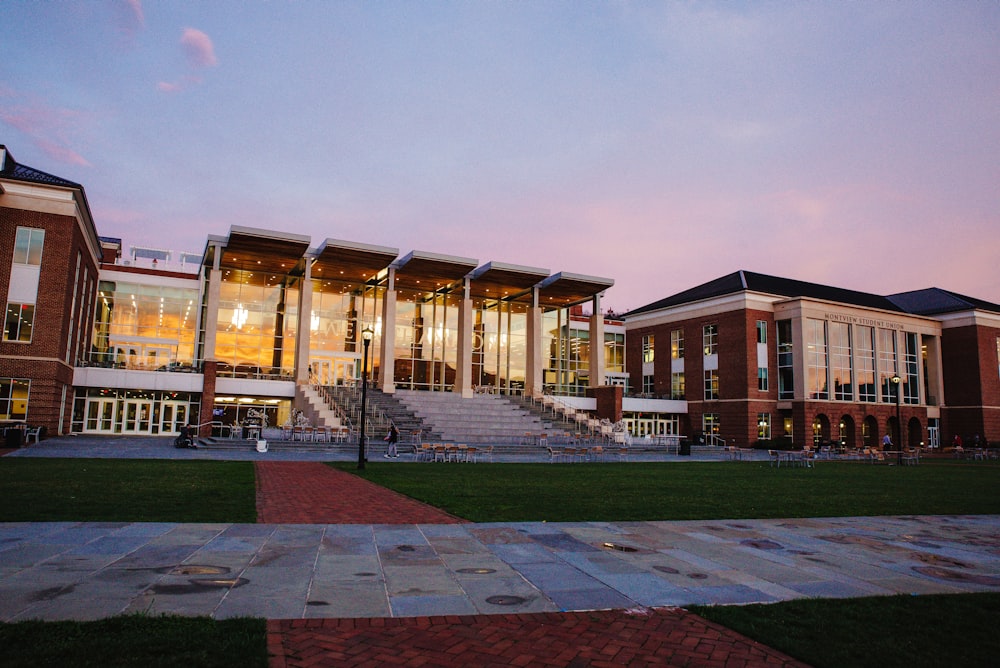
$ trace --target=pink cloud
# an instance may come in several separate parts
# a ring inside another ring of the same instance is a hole
[[[173,82],[163,81],[157,82],[157,89],[165,93],[174,93],[179,92],[191,86],[199,84],[203,81],[201,78],[193,76],[185,76]]]
[[[214,47],[210,38],[202,31],[192,28],[185,28],[180,41],[190,64],[195,67],[209,67],[217,65],[217,59],[214,52]]]
[[[118,0],[115,5],[115,12],[117,19],[117,23],[124,34],[129,37],[133,36],[141,30],[145,24],[144,15],[141,0]]]
[[[41,150],[50,157],[59,162],[84,166],[90,166],[89,162],[81,155],[69,147],[71,142],[68,137],[74,134],[82,116],[80,112],[74,110],[52,107],[39,100],[18,101],[23,96],[8,88],[2,88],[0,92],[0,97],[14,98],[13,104],[0,106],[0,121],[23,133]]]

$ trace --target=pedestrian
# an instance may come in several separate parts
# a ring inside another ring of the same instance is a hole
[[[399,437],[399,433],[394,423],[390,423],[389,431],[383,440],[385,440],[388,444],[387,453],[383,456],[386,458],[398,458],[397,443]]]
[[[891,438],[889,433],[887,433],[883,436],[882,443],[882,449],[887,450],[891,448],[892,444]]]

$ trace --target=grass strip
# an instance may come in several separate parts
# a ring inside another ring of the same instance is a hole
[[[254,466],[251,462],[90,459],[11,458],[0,458],[0,521],[124,521],[147,522],[256,522]]]
[[[725,462],[711,463],[446,464],[440,463],[414,464],[372,461],[363,472],[350,463],[340,462],[331,465],[474,522],[525,521],[629,521],[819,517],[918,514],[1000,514],[1000,495],[995,493],[1000,466],[991,464],[959,464],[929,461],[916,467],[824,462],[812,468],[772,468],[766,463]]]
[[[265,620],[252,618],[217,620],[205,617],[127,615],[86,622],[51,622],[29,621],[0,624],[0,666],[12,668],[35,668],[39,666],[64,666],[104,668],[149,668],[181,666],[197,666],[201,668],[254,667],[265,668],[268,664]]]
[[[1000,621],[1000,593],[972,593],[957,595],[898,596],[843,599],[803,599],[779,603],[738,606],[690,606],[690,611],[818,668],[912,668],[994,666],[1000,653],[1000,636],[993,631]]]

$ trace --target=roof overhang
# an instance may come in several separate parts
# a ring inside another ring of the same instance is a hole
[[[584,302],[605,291],[614,285],[614,279],[604,278],[564,272],[560,272],[543,280],[539,285],[539,304],[543,309],[562,308]]]
[[[549,276],[551,271],[546,269],[494,262],[490,262],[475,269],[471,274],[471,296],[486,299],[513,299],[524,294]]]
[[[396,259],[399,253],[399,249],[327,238],[316,251],[311,272],[312,278],[316,280],[332,280],[350,283],[362,283],[370,280],[387,267]]]
[[[289,274],[300,272],[304,255],[308,250],[311,239],[307,236],[254,228],[231,226],[228,238],[210,238],[209,246],[217,248],[221,254],[218,265],[227,276],[227,281],[265,285],[280,282]],[[214,253],[205,252],[205,263],[215,263]]]
[[[412,290],[430,292],[447,287],[464,278],[478,266],[478,260],[467,258],[437,254],[421,251],[413,251],[394,263],[395,275],[395,286],[397,290]]]

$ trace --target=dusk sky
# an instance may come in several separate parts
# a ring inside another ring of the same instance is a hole
[[[84,184],[100,235],[121,237],[126,244],[201,253],[208,234],[225,235],[233,224],[309,235],[317,246],[327,237],[365,243],[613,278],[603,305],[623,312],[740,269],[882,294],[936,286],[1000,304],[1000,1],[676,2],[302,1],[6,0],[0,6],[0,139],[19,162]]]

